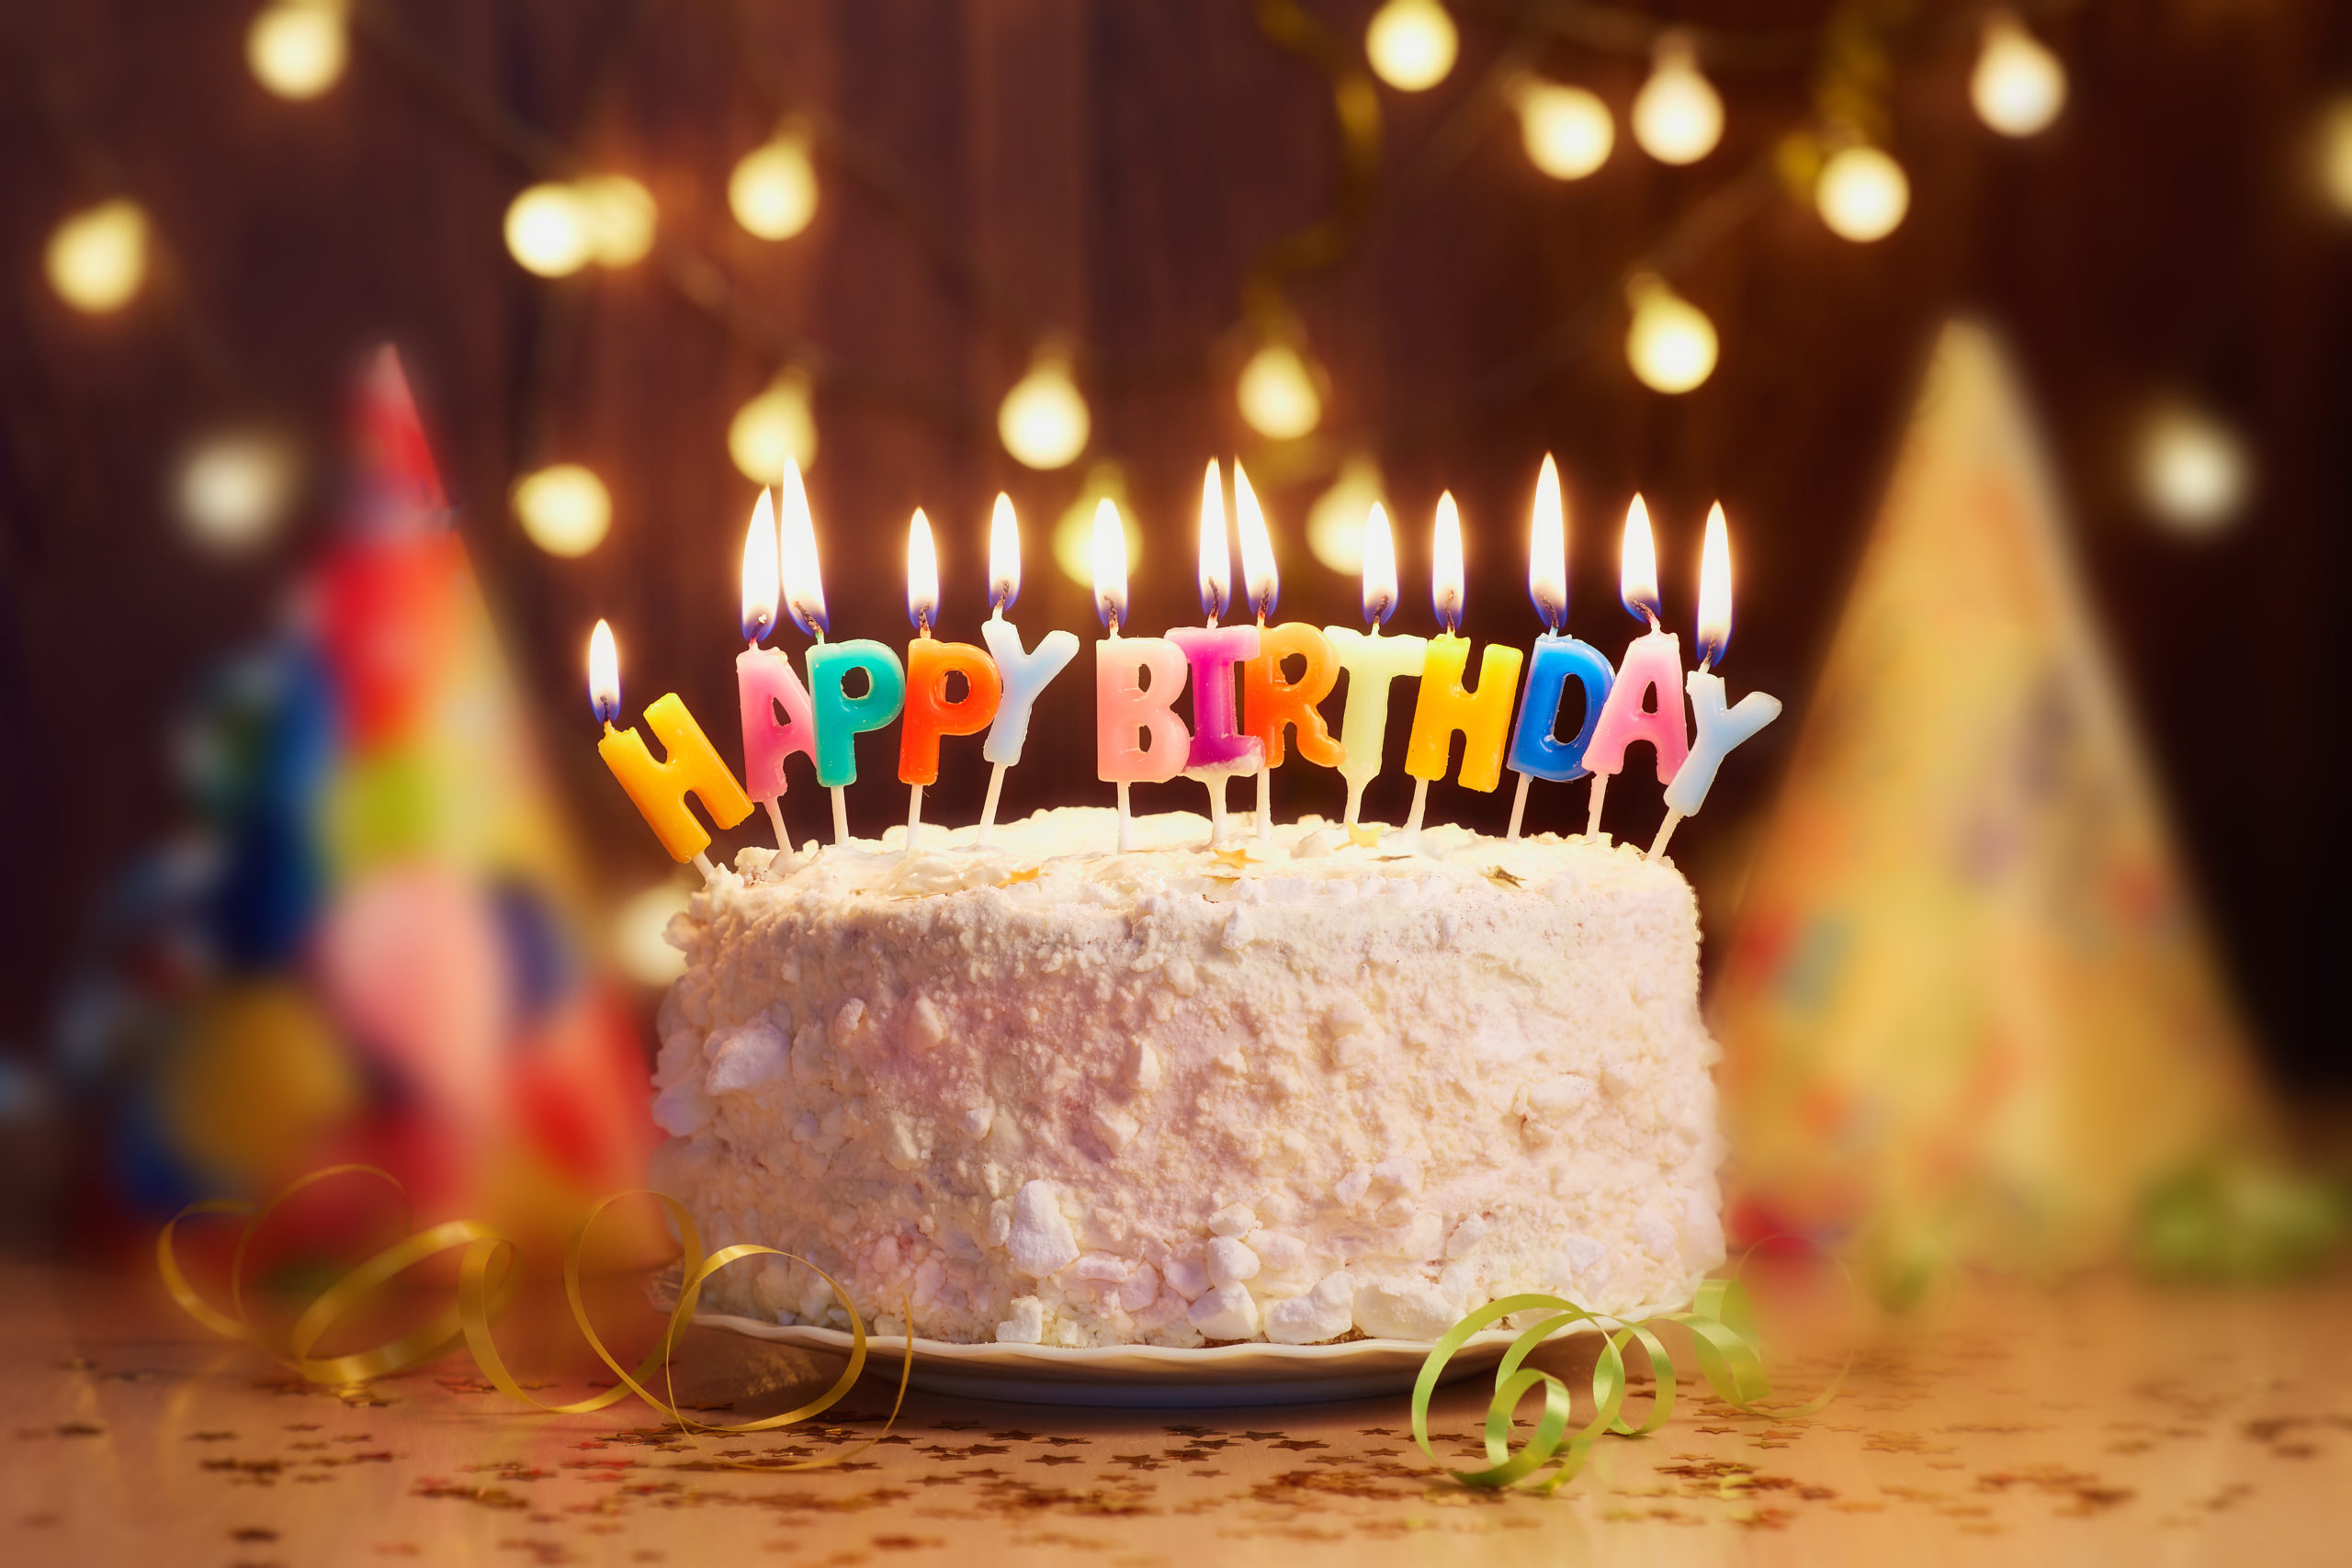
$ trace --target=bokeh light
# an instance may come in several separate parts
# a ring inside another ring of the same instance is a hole
[[[819,186],[806,136],[787,132],[746,153],[734,166],[728,186],[729,208],[737,222],[754,237],[780,242],[801,233],[813,220],[819,198]]]
[[[762,485],[774,484],[788,460],[805,471],[814,464],[818,447],[818,434],[813,413],[811,385],[806,374],[787,370],[738,410],[729,425],[728,443],[730,458],[743,477]]]
[[[1608,107],[1597,96],[1582,88],[1534,81],[1521,87],[1517,97],[1523,143],[1530,159],[1541,172],[1557,180],[1578,180],[1595,172],[1606,162],[1613,147],[1614,126]]]
[[[344,75],[348,57],[347,22],[343,0],[274,0],[253,17],[245,37],[246,61],[254,77],[266,90],[282,98],[297,101],[311,100],[328,91]]]
[[[1288,440],[1304,436],[1315,429],[1322,418],[1322,397],[1311,367],[1294,347],[1277,341],[1261,346],[1245,366],[1237,386],[1238,403],[1243,418],[1253,430],[1272,440]]]
[[[687,885],[671,880],[647,888],[627,899],[615,913],[609,931],[613,957],[626,974],[647,987],[667,987],[684,972],[685,954],[665,939],[671,919],[687,910],[691,890]]]
[[[1714,368],[1718,352],[1717,334],[1707,315],[1653,276],[1637,279],[1628,291],[1634,310],[1627,338],[1627,358],[1637,378],[1655,390],[1674,395],[1689,391],[1706,382]]]
[[[1366,55],[1375,73],[1387,85],[1401,91],[1417,92],[1433,86],[1449,75],[1458,52],[1458,36],[1453,21],[1438,0],[1389,0],[1372,17],[1365,37]]]
[[[1008,391],[999,408],[999,435],[1006,450],[1024,466],[1043,471],[1065,468],[1082,453],[1091,434],[1089,409],[1060,355],[1041,352],[1025,376]]]
[[[2352,218],[2352,93],[2337,95],[2322,110],[2318,126],[2318,173],[2323,197],[2338,214]]]
[[[1852,242],[1870,243],[1884,237],[1900,224],[1907,210],[1910,186],[1903,168],[1891,155],[1875,147],[1856,144],[1838,151],[1825,163],[1815,187],[1815,205],[1824,223],[1835,233]]]
[[[592,259],[608,269],[632,265],[650,251],[656,231],[657,210],[652,196],[641,183],[627,175],[608,174],[584,179],[576,186],[582,208]]]
[[[121,308],[136,295],[145,279],[149,265],[150,228],[144,211],[130,199],[111,199],[67,217],[53,231],[46,248],[45,265],[50,285],[67,304],[85,312],[106,313]]]
[[[595,548],[607,533],[611,519],[611,501],[604,482],[586,467],[566,463],[546,467],[524,477],[513,489],[514,510],[527,536],[540,548],[557,557],[578,558]]]
[[[1143,558],[1144,536],[1132,506],[1127,502],[1123,470],[1114,463],[1100,462],[1091,466],[1080,495],[1057,520],[1050,543],[1055,564],[1069,580],[1092,592],[1094,584],[1093,534],[1096,513],[1102,501],[1110,499],[1123,521],[1129,572],[1133,573]]]
[[[2236,519],[2250,494],[2254,466],[2244,444],[2235,432],[2213,415],[2188,403],[2176,401],[2154,411],[2143,429],[2136,457],[2136,481],[2143,502],[2154,519],[2170,530],[2187,536],[2209,535],[2222,529]]]
[[[2068,87],[2063,63],[2010,14],[1998,11],[1987,19],[1983,44],[1971,78],[1971,98],[1979,117],[1990,129],[2011,137],[2032,136],[2046,128],[2063,109]]]
[[[555,277],[568,276],[586,265],[595,252],[586,206],[572,186],[551,182],[530,186],[515,197],[504,215],[504,238],[510,254],[520,265],[539,276]]]
[[[191,539],[209,550],[226,556],[245,555],[269,543],[282,532],[295,497],[299,477],[299,456],[285,437],[266,431],[236,431],[206,437],[191,449],[179,469],[175,490],[176,505]]]
[[[1323,491],[1311,507],[1307,525],[1307,547],[1317,561],[1336,573],[1353,579],[1361,571],[1365,519],[1370,508],[1383,500],[1384,491],[1378,465],[1369,454],[1356,452],[1344,460],[1331,485]]]
[[[1651,157],[1669,164],[1688,164],[1706,156],[1719,142],[1724,120],[1721,97],[1698,68],[1694,52],[1687,41],[1669,34],[1657,47],[1652,72],[1635,97],[1631,117],[1635,141]]]

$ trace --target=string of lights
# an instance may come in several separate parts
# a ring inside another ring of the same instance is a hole
[[[1678,396],[1707,383],[1723,349],[1714,321],[1674,283],[1781,192],[1810,203],[1832,234],[1867,244],[1895,231],[1910,208],[1910,178],[1888,144],[1897,51],[1938,28],[1964,25],[1976,33],[1970,99],[1985,128],[2006,138],[2033,137],[2056,120],[2067,98],[2064,65],[2015,11],[1922,16],[1906,0],[1843,0],[1816,28],[1713,29],[1669,25],[1638,11],[1574,0],[1385,0],[1353,42],[1290,0],[1254,0],[1258,30],[1325,77],[1341,149],[1332,195],[1322,215],[1267,245],[1240,284],[1238,323],[1192,357],[1192,377],[1227,375],[1238,414],[1291,472],[1329,475],[1333,505],[1378,491],[1375,454],[1396,430],[1325,428],[1330,385],[1289,295],[1306,277],[1340,266],[1374,233],[1396,224],[1509,114],[1532,166],[1564,185],[1590,177],[1618,153],[1617,118],[1598,92],[1540,67],[1561,51],[1645,58],[1650,67],[1625,114],[1632,145],[1661,165],[1691,166],[1721,145],[1726,109],[1708,73],[1811,71],[1810,112],[1757,159],[1678,212],[1604,294],[1573,306],[1478,383],[1472,406],[1488,414],[1535,393],[1618,319],[1631,371],[1655,393]],[[1015,461],[1044,472],[1102,457],[1081,378],[1114,381],[1131,369],[1023,321],[958,233],[882,151],[793,89],[759,49],[736,49],[775,128],[727,172],[727,211],[746,234],[786,244],[810,230],[831,169],[878,197],[986,330],[1027,351],[1028,366],[989,414],[948,393],[844,359],[757,302],[693,239],[666,228],[650,191],[631,174],[594,164],[449,69],[406,31],[386,0],[264,0],[244,35],[247,67],[267,91],[297,104],[321,98],[346,74],[356,42],[407,85],[423,106],[527,176],[502,220],[505,246],[517,265],[543,279],[641,265],[776,368],[770,382],[733,413],[725,436],[731,459],[749,479],[768,480],[786,460],[815,461],[819,393],[865,398],[962,437],[989,431]],[[154,287],[169,252],[143,205],[113,193],[61,219],[47,245],[46,274],[59,299],[77,310],[107,314]],[[524,475],[513,492],[518,518],[536,541],[559,555],[593,549],[610,522],[610,499],[590,468],[565,463]],[[1450,78],[1462,54],[1456,10],[1504,29],[1477,82],[1385,175],[1381,90],[1420,94]],[[198,450],[182,493],[226,539],[266,531],[235,518],[282,500],[285,486],[261,482],[262,445]],[[2330,189],[2352,211],[2352,111],[2328,116]],[[745,38],[749,0],[711,0],[722,23]],[[1326,563],[1343,567],[1348,530],[1309,528],[1336,541]]]

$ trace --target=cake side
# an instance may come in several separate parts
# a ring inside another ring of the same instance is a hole
[[[1142,820],[1137,852],[1114,854],[1111,812],[1066,809],[1002,827],[988,850],[938,831],[914,857],[879,844],[772,860],[748,851],[673,926],[690,964],[663,1006],[656,1116],[673,1136],[656,1159],[656,1183],[689,1204],[711,1246],[749,1240],[802,1254],[841,1280],[867,1317],[944,1339],[1185,1345],[1261,1337],[1303,1344],[1350,1333],[1429,1339],[1470,1308],[1515,1291],[1549,1290],[1608,1312],[1682,1302],[1721,1257],[1711,1044],[1698,1018],[1696,907],[1680,875],[1629,851],[1431,829],[1411,856],[1304,822],[1244,852],[1207,853],[1205,820],[1179,813]],[[714,1306],[797,1321],[839,1321],[831,1291],[807,1269],[771,1258],[713,1281]]]

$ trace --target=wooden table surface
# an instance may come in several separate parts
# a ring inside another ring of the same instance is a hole
[[[1584,1476],[1553,1495],[1472,1492],[1436,1472],[1410,1444],[1405,1396],[1329,1405],[1172,1413],[1081,1411],[911,1396],[894,1433],[844,1469],[794,1474],[737,1471],[716,1459],[811,1455],[874,1435],[892,1392],[871,1378],[814,1429],[686,1442],[634,1404],[572,1418],[524,1414],[481,1382],[464,1353],[359,1390],[311,1389],[181,1320],[151,1280],[23,1265],[0,1270],[0,1340],[8,1401],[0,1528],[8,1563],[572,1563],[967,1564],[997,1561],[1114,1565],[1348,1562],[2347,1562],[2352,1547],[2352,1279],[2270,1290],[2159,1290],[2115,1275],[2051,1292],[1980,1277],[1962,1283],[1925,1325],[1837,1329],[1859,1352],[1845,1393],[1812,1419],[1773,1422],[1690,1395],[1657,1436],[1604,1441]],[[721,1421],[761,1414],[819,1366],[768,1346],[698,1329],[681,1355],[682,1386],[735,1406]],[[1474,1460],[1476,1383],[1442,1394],[1442,1451]],[[521,1359],[557,1356],[557,1330],[508,1326]],[[577,1398],[586,1375],[571,1371],[542,1397]],[[1820,1374],[1820,1356],[1797,1355],[1792,1382]]]

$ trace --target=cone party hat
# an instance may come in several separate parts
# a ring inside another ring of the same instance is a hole
[[[1991,333],[1956,323],[1945,329],[1743,899],[1741,919],[1710,1010],[1726,1051],[1724,1111],[1747,1225],[1827,1235],[1869,1228],[1966,1258],[2048,1269],[2097,1261],[2120,1250],[2142,1195],[2187,1162],[2261,1138],[2266,1118],[2249,1048],[2180,871],[2151,772],[2133,736],[2067,547],[2059,505],[2023,399]]]

